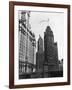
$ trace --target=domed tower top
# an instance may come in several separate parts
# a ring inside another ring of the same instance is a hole
[[[51,30],[50,26],[47,26],[46,31],[47,33],[47,31],[51,31]]]
[[[53,33],[50,26],[47,26],[46,29],[45,34],[50,35],[48,36],[53,36]]]

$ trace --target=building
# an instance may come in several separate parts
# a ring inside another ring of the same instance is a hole
[[[62,58],[59,62],[59,71],[63,71],[63,60]]]
[[[24,74],[24,75],[29,73],[29,74],[33,72],[34,71],[35,71],[36,57],[36,42],[34,33],[31,32],[31,27],[29,23],[30,13],[29,11],[20,11],[19,14],[20,15],[19,18],[19,42],[18,40],[19,44],[19,76]]]
[[[37,42],[37,47],[38,47],[36,55],[36,59],[37,71],[42,71],[43,70],[43,66],[44,56],[43,44],[43,40],[41,36],[39,34],[38,44]]]
[[[59,61],[59,77],[63,77],[63,59],[62,59],[60,60]]]
[[[58,51],[57,42],[55,42],[54,45],[54,61],[56,68],[55,66],[55,71],[59,71],[59,67],[58,56]]]
[[[58,59],[58,52],[57,43],[54,42],[54,36],[52,31],[50,27],[51,26],[47,26],[46,31],[44,33],[44,53],[45,51],[44,56],[44,72],[48,72],[46,76],[46,74],[43,75],[46,77],[52,77],[52,76],[56,74],[54,73],[53,75],[53,72],[55,72],[59,70]]]

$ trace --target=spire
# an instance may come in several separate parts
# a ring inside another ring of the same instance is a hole
[[[40,38],[40,33],[39,36]]]
[[[50,21],[48,17],[48,27],[49,25],[49,21]]]
[[[43,40],[40,34],[39,35],[39,41],[40,39]]]

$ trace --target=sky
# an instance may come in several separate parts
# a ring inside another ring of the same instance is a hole
[[[62,12],[41,12],[37,11],[39,12],[35,11],[31,11],[30,14],[30,21],[29,19],[31,26],[31,31],[34,32],[36,40],[37,41],[39,37],[39,33],[44,40],[44,33],[46,29],[47,26],[49,25],[50,26],[52,31],[53,31],[54,37],[54,42],[57,42],[58,48],[58,57],[60,61],[63,57],[63,53],[64,41],[64,13]],[[45,22],[42,22],[43,21]]]

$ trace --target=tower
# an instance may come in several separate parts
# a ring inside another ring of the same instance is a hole
[[[47,26],[46,31],[44,33],[44,72],[48,72],[46,75],[45,73],[45,77],[51,77],[57,75],[54,73],[57,73],[59,67],[58,64],[58,54],[57,43],[54,42],[54,36],[52,31],[50,27],[51,26]]]
[[[41,36],[39,35],[38,43],[37,47],[38,47],[36,55],[36,59],[37,69],[38,71],[42,72],[43,68],[44,55],[43,44],[43,40]]]
[[[46,31],[45,33],[44,31],[44,46],[45,54],[44,52],[45,62],[47,62],[48,64],[52,62],[53,62],[53,52],[54,40],[54,36],[52,31],[51,30],[50,26],[47,26]]]
[[[43,40],[41,36],[39,34],[38,45],[38,52],[41,53],[43,52]]]

